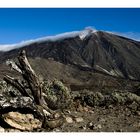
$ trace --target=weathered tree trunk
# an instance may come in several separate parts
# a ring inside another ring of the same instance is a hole
[[[4,78],[5,81],[9,84],[16,88],[21,94],[21,97],[29,97],[33,100],[35,104],[39,114],[42,116],[43,112],[44,109],[52,113],[52,112],[48,107],[45,101],[43,96],[41,83],[38,78],[34,71],[31,67],[26,56],[26,52],[24,50],[20,52],[18,58],[19,63],[17,63],[9,61],[10,66],[16,71],[20,73],[22,75],[23,79],[26,83],[28,86],[28,90],[29,88],[30,92],[26,90],[24,85],[20,82],[19,81],[19,80],[14,78],[7,75]],[[44,116],[45,118],[45,113]]]
[[[26,56],[26,52],[24,51],[25,50],[21,51],[18,58],[20,65],[20,70],[21,68],[23,78],[27,81],[28,84],[30,89],[31,89],[32,95],[34,97],[34,101],[35,101],[37,105],[41,105],[43,104],[42,95],[42,88],[38,78],[35,73],[33,69],[31,67]]]

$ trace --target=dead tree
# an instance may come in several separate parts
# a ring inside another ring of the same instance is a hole
[[[40,121],[42,121],[43,127],[49,126],[50,128],[55,127],[63,123],[59,123],[57,122],[62,122],[63,118],[62,115],[57,115],[60,117],[56,118],[54,114],[56,113],[57,109],[64,108],[70,103],[70,94],[69,90],[65,87],[63,85],[61,82],[55,81],[51,82],[52,85],[51,88],[53,87],[54,88],[53,93],[54,91],[61,94],[56,94],[57,96],[57,100],[53,101],[49,94],[49,96],[45,93],[43,93],[42,88],[42,83],[38,78],[35,72],[32,68],[26,56],[26,54],[25,50],[22,50],[19,54],[18,58],[18,62],[7,61],[7,63],[11,68],[12,69],[18,72],[22,76],[22,80],[6,75],[4,79],[7,83],[8,84],[12,86],[20,92],[18,93],[10,92],[8,93],[11,93],[9,100],[6,100],[6,97],[2,97],[5,102],[6,106],[3,106],[3,102],[4,101],[0,102],[0,106],[4,109],[8,107],[8,108],[17,110],[23,108],[29,108]],[[52,104],[58,104],[58,107],[53,110],[50,104],[54,103]],[[57,119],[56,120],[56,126],[54,120],[52,122],[53,126],[50,126],[51,119]],[[48,90],[47,92],[50,93]],[[60,111],[59,114],[61,114]]]
[[[24,79],[25,79],[28,84],[30,89],[31,89],[32,95],[36,104],[38,105],[42,105],[43,104],[42,97],[42,88],[38,78],[34,71],[31,67],[26,56],[26,52],[24,51],[25,50],[21,51],[18,58],[19,64],[19,66],[18,66],[21,71],[22,71],[22,75]]]
[[[18,59],[19,63],[20,64],[16,63],[10,66],[15,70],[19,72],[20,69],[20,72],[23,78],[26,82],[28,84],[29,88],[31,91],[31,96],[33,97],[34,101],[37,105],[41,105],[41,106],[43,105],[42,88],[41,84],[37,76],[34,71],[30,65],[26,56],[26,54],[25,50],[22,50],[19,54]],[[21,84],[18,79],[16,79],[12,77],[6,75],[4,78],[5,81],[9,84],[13,86],[20,91],[20,93],[24,96],[30,96],[26,90],[25,89],[24,85]]]
[[[26,54],[25,50],[22,50],[19,54],[18,59],[18,63],[12,62],[7,63],[13,68],[11,69],[13,69],[20,73],[23,79],[26,83],[28,86],[29,91],[30,89],[30,94],[26,89],[24,85],[20,82],[21,80],[11,77],[7,75],[4,78],[5,81],[9,84],[16,88],[21,94],[21,97],[30,97],[34,102],[34,103],[38,109],[38,113],[39,115],[44,117],[44,120],[46,114],[43,112],[53,113],[53,111],[52,110],[48,108],[47,104],[44,99],[42,91],[42,85],[37,76],[35,72],[32,68],[26,56]]]

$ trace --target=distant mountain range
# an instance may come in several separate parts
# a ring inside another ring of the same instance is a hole
[[[66,33],[52,37],[47,37],[34,40],[27,41],[22,43],[13,45],[9,45],[1,47],[0,56],[0,75],[4,75],[2,74],[9,70],[5,65],[6,60],[10,59],[14,59],[17,57],[18,53],[21,49],[25,49],[30,60],[33,66],[38,72],[41,75],[45,77],[53,76],[61,79],[70,79],[67,82],[71,79],[77,83],[82,81],[84,82],[88,81],[90,83],[91,78],[95,80],[99,74],[101,78],[105,76],[108,77],[128,79],[135,80],[140,80],[140,42],[110,33],[102,31],[98,31],[89,29],[84,29],[86,30],[81,31]],[[96,76],[92,76],[95,74],[96,72]],[[78,76],[78,81],[76,80]]]

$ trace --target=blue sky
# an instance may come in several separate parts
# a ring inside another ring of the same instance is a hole
[[[75,8],[67,9],[69,8],[61,9],[63,8],[51,9],[53,8],[27,9],[13,9],[15,8],[9,9],[4,9],[0,8],[0,44],[6,44],[17,43],[26,40],[33,39],[45,36],[51,35],[55,35],[60,33],[78,30],[82,30],[86,27],[90,26],[95,28],[98,30],[102,30],[116,32],[119,34],[127,36],[135,39],[140,40],[140,8],[138,9],[133,9],[135,8],[128,9],[124,8],[122,9],[118,8],[118,9],[107,8],[101,9],[103,8],[90,8],[92,9],[86,8],[80,8],[73,9]]]

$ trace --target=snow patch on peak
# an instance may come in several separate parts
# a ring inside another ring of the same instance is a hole
[[[81,31],[81,33],[79,35],[80,39],[82,40],[86,37],[92,34],[92,33],[96,33],[98,31],[94,28],[90,27],[86,27],[85,30]]]

